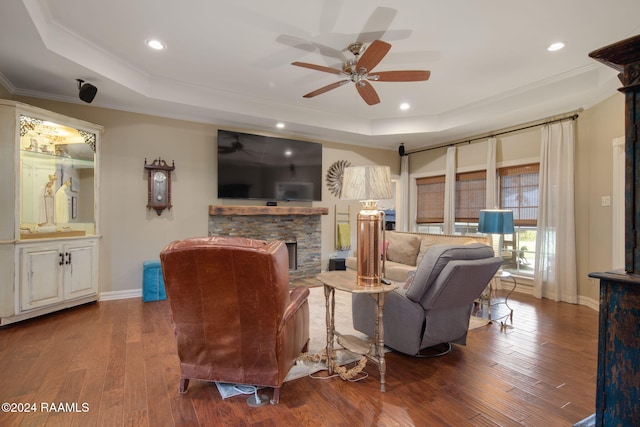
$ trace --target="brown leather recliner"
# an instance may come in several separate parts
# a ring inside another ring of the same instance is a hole
[[[309,337],[309,323],[308,288],[299,287],[289,290],[288,252],[285,243],[278,241],[269,242],[236,237],[203,237],[172,242],[161,251],[160,255],[166,292],[173,320],[181,373],[179,392],[186,393],[190,379],[271,387],[275,389],[271,403],[278,403],[281,386],[288,372],[301,352],[307,351]]]

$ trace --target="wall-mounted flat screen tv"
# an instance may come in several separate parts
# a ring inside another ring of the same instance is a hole
[[[218,198],[245,199],[263,199],[275,201],[321,201],[322,187],[322,144],[297,140],[264,136],[224,130],[219,130],[217,137],[217,158]]]

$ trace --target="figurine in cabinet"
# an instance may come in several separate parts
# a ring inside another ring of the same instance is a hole
[[[54,206],[55,184],[58,177],[54,174],[50,174],[48,177],[48,181],[45,185],[42,194],[41,207],[39,216],[40,220],[38,226],[51,226],[55,224],[54,213]]]
[[[65,224],[69,222],[69,198],[67,193],[67,189],[71,186],[69,180],[66,180],[58,190],[55,197],[56,215],[56,224]]]

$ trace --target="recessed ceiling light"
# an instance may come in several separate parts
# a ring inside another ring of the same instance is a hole
[[[285,127],[285,124],[281,122],[280,122],[276,124],[276,127],[281,129]]]
[[[565,47],[564,43],[560,42],[557,42],[552,44],[546,49],[551,52],[560,50]]]
[[[288,157],[292,156],[293,153],[292,150],[288,149],[286,150],[285,150],[284,154],[287,158]]]
[[[167,46],[162,42],[156,39],[150,39],[145,42],[147,46],[155,50],[164,50]]]
[[[399,108],[402,110],[408,110],[410,108],[410,104],[409,104],[405,102],[406,103],[401,103]]]

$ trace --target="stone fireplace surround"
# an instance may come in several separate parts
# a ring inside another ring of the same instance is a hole
[[[328,208],[302,207],[256,206],[223,206],[209,205],[208,236],[234,236],[265,240],[280,240],[295,247],[297,268],[289,270],[290,280],[313,277],[321,272],[321,215],[328,215]]]

